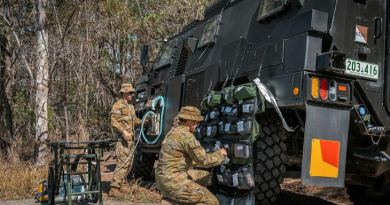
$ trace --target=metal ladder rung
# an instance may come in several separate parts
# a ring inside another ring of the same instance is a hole
[[[81,192],[71,193],[72,197],[74,195],[78,195],[93,194],[98,194],[101,192],[97,191],[88,191],[84,192]]]
[[[90,185],[88,183],[71,183],[71,186],[81,186]],[[67,187],[67,186],[66,182],[65,185],[61,185],[58,187]]]
[[[70,175],[76,175],[89,174],[94,174],[91,172],[72,172],[70,173],[68,174]],[[65,173],[64,176],[69,175],[67,174],[69,173]]]
[[[97,154],[80,154],[78,155],[67,155],[66,158],[78,158],[76,157],[85,158],[95,158],[99,155]]]
[[[71,165],[82,164],[80,165],[84,164],[88,164],[89,162],[69,162],[71,163],[66,163],[63,165]],[[92,162],[89,163],[93,164],[92,163]]]

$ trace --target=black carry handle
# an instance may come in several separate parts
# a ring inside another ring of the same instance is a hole
[[[376,39],[377,39],[382,35],[383,29],[383,19],[380,17],[375,17],[374,19],[375,25],[375,29],[374,33],[375,31],[374,38],[374,42],[376,45]],[[377,29],[378,23],[377,24],[378,20],[380,24],[380,28],[379,33],[377,33]]]

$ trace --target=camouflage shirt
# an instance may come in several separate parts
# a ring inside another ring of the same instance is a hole
[[[165,190],[178,188],[183,185],[189,182],[189,177],[187,171],[195,166],[206,168],[217,166],[222,164],[224,157],[220,151],[207,154],[194,135],[187,130],[184,126],[180,126],[173,129],[165,138],[159,155],[159,159],[156,171],[157,185],[159,189],[165,189]]]
[[[135,125],[141,125],[142,121],[138,118],[137,118],[135,114],[135,110],[133,105],[127,103],[125,99],[120,99],[114,104],[112,109],[111,112],[111,124],[115,129],[118,132],[122,134],[122,133],[125,129],[129,134],[133,134]]]

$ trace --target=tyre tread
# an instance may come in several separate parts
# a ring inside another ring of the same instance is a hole
[[[257,189],[255,193],[256,197],[256,204],[269,205],[276,200],[277,196],[280,192],[280,184],[283,183],[283,175],[286,169],[284,165],[286,161],[286,146],[283,142],[285,138],[283,134],[281,124],[278,118],[272,112],[266,111],[260,115],[258,121],[260,128],[259,138],[255,144],[255,148],[254,152],[256,157],[254,161],[255,173],[255,180]]]

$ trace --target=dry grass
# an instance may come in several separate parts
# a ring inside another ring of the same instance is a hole
[[[0,161],[0,201],[12,200],[27,199],[32,199],[35,195],[38,188],[38,184],[42,181],[47,179],[47,167],[34,168],[31,164],[27,163],[19,163],[1,160]],[[159,203],[162,197],[159,193],[154,184],[148,186],[144,186],[141,184],[141,180],[133,180],[130,184],[131,192],[120,198],[115,198],[115,200],[121,201],[125,201],[137,203]],[[102,181],[111,181],[111,179],[103,179],[106,177],[103,177]],[[104,169],[104,164],[101,169]],[[80,167],[81,170],[84,167]]]
[[[3,161],[0,161],[0,200],[15,200],[29,198],[33,198],[38,188],[39,182],[47,179],[47,167],[34,168],[31,164],[27,163],[11,163]]]
[[[145,187],[141,186],[141,181],[139,178],[138,180],[134,180],[129,184],[131,188],[131,192],[125,196],[120,198],[117,198],[117,200],[124,201],[128,201],[136,203],[159,203],[162,197],[163,196],[159,194],[157,189],[154,184],[150,187]]]

